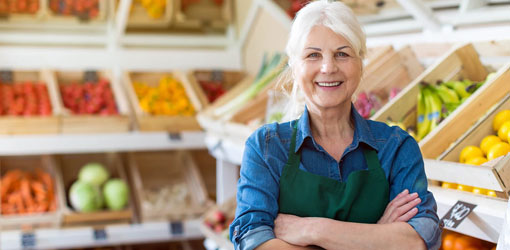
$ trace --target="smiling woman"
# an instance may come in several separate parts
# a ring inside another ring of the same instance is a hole
[[[403,130],[374,121],[364,120],[353,107],[352,96],[361,81],[362,69],[362,60],[366,50],[364,34],[352,11],[342,3],[329,1],[313,1],[299,11],[293,23],[286,51],[289,57],[289,74],[292,80],[291,96],[290,115],[294,120],[282,124],[275,123],[266,125],[254,132],[246,142],[238,187],[236,217],[230,228],[232,240],[237,249],[304,249],[312,248],[340,249],[438,249],[442,230],[436,212],[436,205],[433,195],[428,191],[422,156],[416,141]]]

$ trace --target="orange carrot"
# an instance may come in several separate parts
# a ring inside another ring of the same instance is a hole
[[[32,194],[31,193],[29,180],[27,178],[23,178],[20,183],[20,192],[27,208],[29,207],[33,207],[34,206],[34,202],[32,198]]]

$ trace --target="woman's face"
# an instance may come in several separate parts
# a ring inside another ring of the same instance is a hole
[[[321,25],[313,27],[308,36],[303,49],[300,54],[293,70],[294,78],[296,82],[303,90],[308,107],[313,108],[326,109],[339,107],[351,102],[351,97],[358,86],[361,78],[362,67],[362,63],[361,59],[357,57],[353,48],[347,40],[342,36],[337,34],[330,29]]]

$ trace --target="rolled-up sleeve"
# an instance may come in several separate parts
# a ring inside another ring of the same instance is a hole
[[[257,131],[247,140],[240,172],[240,178],[238,182],[236,216],[230,227],[231,240],[234,244],[236,249],[253,249],[268,240],[275,238],[273,231],[274,225],[274,221],[278,213],[278,205],[279,181],[274,170],[269,168],[264,159],[264,144],[266,139],[264,133]]]
[[[394,160],[390,175],[390,200],[393,200],[403,189],[408,189],[410,193],[417,192],[422,202],[417,207],[419,212],[412,218],[408,222],[416,231],[424,241],[428,249],[438,249],[440,245],[440,240],[442,231],[442,227],[439,219],[437,215],[437,205],[432,193],[428,191],[428,187],[427,178],[425,174],[423,159],[418,145],[412,137],[408,136],[404,140],[400,146]]]

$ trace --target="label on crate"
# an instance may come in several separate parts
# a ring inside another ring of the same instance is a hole
[[[93,232],[93,236],[95,241],[103,241],[107,240],[107,234],[105,230],[106,229],[94,229]]]
[[[99,81],[99,77],[97,71],[89,70],[84,72],[83,79],[84,82],[97,82]]]
[[[13,83],[13,72],[10,70],[0,70],[0,82],[3,83]]]
[[[444,224],[444,226],[450,228],[455,229],[474,209],[477,205],[461,201],[457,201],[457,203],[451,208],[450,209],[441,220]]]
[[[35,247],[36,245],[36,240],[35,233],[33,232],[23,232],[21,235],[21,245],[23,249],[30,249]]]
[[[182,141],[182,137],[180,133],[168,133],[168,138],[169,136],[170,141]]]
[[[169,224],[170,234],[175,236],[179,236],[184,234],[184,226],[182,222],[178,221],[176,222],[170,222]]]

